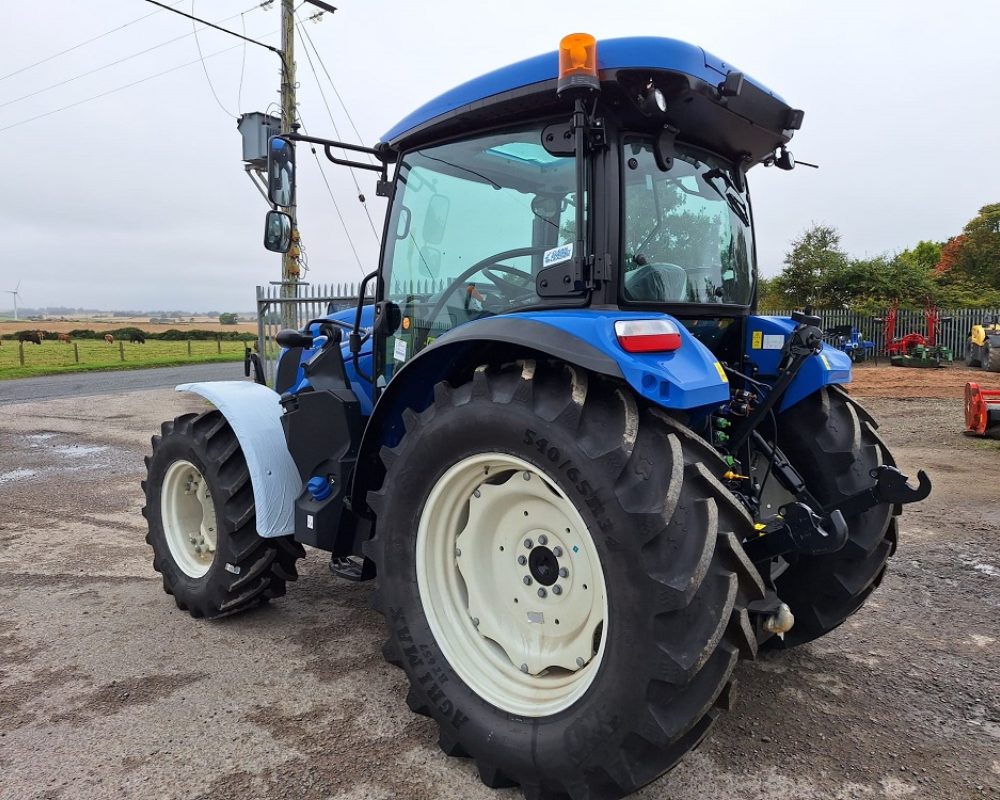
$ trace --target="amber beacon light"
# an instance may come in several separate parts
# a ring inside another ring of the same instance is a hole
[[[561,95],[565,90],[580,89],[599,91],[600,87],[597,63],[597,41],[592,35],[583,33],[573,33],[562,38],[559,48],[559,69],[557,87],[557,92]]]

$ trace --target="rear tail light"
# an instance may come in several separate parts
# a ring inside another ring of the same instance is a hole
[[[668,352],[676,350],[680,347],[682,341],[680,331],[676,323],[667,319],[647,319],[643,320],[620,320],[615,322],[615,332],[619,343],[626,352],[635,353]]]

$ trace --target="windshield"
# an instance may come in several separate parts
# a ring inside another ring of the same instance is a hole
[[[714,303],[750,305],[754,278],[752,233],[747,195],[737,189],[731,178],[730,166],[719,158],[677,150],[670,170],[658,169],[651,140],[637,136],[625,138],[623,158],[624,190],[624,277],[622,290],[625,301],[648,303]]]
[[[575,237],[575,158],[548,154],[542,143],[542,124],[481,136],[407,153],[399,167],[389,225],[394,235],[387,244],[382,274],[386,298],[401,307],[402,324],[385,342],[386,379],[396,363],[406,361],[447,330],[476,319],[538,304],[543,300],[536,294],[535,277],[544,266],[571,259]]]

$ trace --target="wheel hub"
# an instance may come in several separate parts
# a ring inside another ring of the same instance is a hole
[[[542,716],[546,707],[561,708],[580,695],[592,681],[603,650],[603,632],[607,611],[603,574],[594,543],[577,509],[554,483],[532,465],[508,455],[486,454],[460,461],[440,479],[425,504],[418,531],[418,582],[424,607],[435,636],[450,663],[479,694],[499,707],[530,716]]]
[[[218,527],[214,504],[207,482],[199,469],[189,461],[179,459],[170,465],[164,476],[161,492],[161,521],[168,548],[177,566],[190,577],[199,578],[206,574],[214,561],[217,544],[217,533]]]

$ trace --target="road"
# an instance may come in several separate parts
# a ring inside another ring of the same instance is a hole
[[[0,800],[102,800],[109,798],[319,800],[520,800],[520,792],[486,790],[469,761],[442,755],[432,721],[408,712],[404,675],[382,660],[383,619],[370,609],[372,583],[350,584],[330,576],[325,555],[311,549],[287,595],[258,610],[218,622],[196,621],[177,609],[150,565],[139,484],[151,434],[163,419],[206,408],[202,399],[164,389],[121,393],[122,385],[156,375],[151,371],[94,377],[118,381],[99,401],[73,396],[4,406],[0,421]],[[963,438],[961,399],[871,399],[870,403],[903,470],[928,469],[935,492],[902,517],[899,546],[886,579],[867,605],[843,626],[817,642],[786,652],[770,653],[738,666],[738,701],[700,748],[667,775],[635,795],[640,800],[885,800],[964,800],[1000,797],[1000,505],[995,479],[1000,443]],[[192,378],[191,369],[164,382]]]
[[[160,368],[111,371],[96,371],[64,374],[0,381],[0,405],[58,398],[118,394],[125,392],[172,387],[184,382],[243,379],[243,362],[224,362]]]

